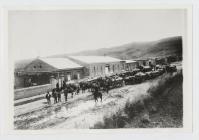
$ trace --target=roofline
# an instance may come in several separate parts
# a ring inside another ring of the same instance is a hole
[[[123,60],[119,61],[115,61],[105,62],[99,62],[87,63],[88,64],[102,64],[111,63],[122,62],[126,62]]]
[[[78,70],[83,68],[85,67],[78,67],[80,68],[75,68],[63,69],[59,69],[51,71],[15,71],[15,73],[19,72],[26,73],[51,73],[58,72],[66,70],[72,70],[77,69]]]
[[[49,64],[47,65],[54,67],[52,68],[58,69],[54,71],[61,70],[74,69],[77,68],[82,68],[83,66],[72,68],[59,69],[59,68],[53,66],[48,63],[47,63],[41,59],[37,58],[46,64]],[[66,59],[68,58],[63,58]],[[45,59],[45,58],[44,57],[44,59]],[[74,62],[73,61],[73,63],[74,63]]]
[[[128,64],[131,63],[139,63],[136,61],[134,62],[124,62]]]
[[[39,58],[35,59],[38,60],[39,60],[48,65],[54,68],[55,69],[59,69],[53,66],[48,63],[47,63],[41,59]]]
[[[54,72],[66,70],[70,70],[79,69],[77,70],[85,68],[83,66],[81,67],[69,68],[63,69],[59,69],[51,72]]]
[[[85,62],[79,59],[78,59],[74,57],[78,57],[79,56],[72,55],[68,55],[70,56],[66,56],[72,59],[76,59],[74,60],[79,61],[83,63],[90,64],[101,64],[108,63],[121,62],[125,62],[125,60],[122,60],[114,57],[108,56],[96,56],[99,57],[109,57],[114,59],[118,59],[116,61],[104,62],[88,62],[90,63],[86,62]],[[89,57],[89,56],[82,55],[79,57],[83,56],[83,57],[86,56],[84,57]],[[90,56],[90,57],[94,57],[95,56]]]
[[[32,62],[36,60],[37,58],[34,59],[30,61],[30,63],[29,63],[23,68],[15,69],[14,67],[14,71],[17,71],[18,72],[22,70],[24,71],[27,67],[28,66],[31,64],[32,64]]]

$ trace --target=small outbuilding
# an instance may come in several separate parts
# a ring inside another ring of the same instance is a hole
[[[16,64],[15,75],[15,88],[16,88],[40,85],[52,83],[53,85],[59,82],[60,86],[63,80],[67,81],[80,79],[83,78],[84,74],[83,73],[83,66],[77,64],[70,60],[66,58],[39,58],[29,61],[28,63],[22,64],[24,62],[20,62],[21,64],[21,68],[19,68],[19,64]]]
[[[128,71],[132,71],[137,68],[138,68],[138,62],[133,60],[125,60],[125,70]]]

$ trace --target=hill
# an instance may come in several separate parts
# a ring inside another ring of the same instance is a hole
[[[181,36],[177,36],[175,37],[171,37],[162,39],[157,41],[143,42],[135,42],[126,44],[119,46],[108,48],[103,48],[95,50],[91,50],[83,51],[76,53],[70,54],[56,55],[52,57],[62,57],[66,55],[97,55],[99,56],[106,55],[121,59],[133,59],[138,58],[157,57],[162,57],[166,56],[175,55],[182,56],[182,38]]]
[[[117,111],[108,116],[108,115],[103,118],[103,120],[96,123],[93,128],[96,129],[103,129],[126,128],[183,128],[183,79],[182,70],[179,70],[178,72],[172,75],[168,74],[162,75],[158,80],[156,84],[151,85],[147,92],[150,95],[146,95],[139,99],[134,101],[128,100],[123,108],[121,108]]]

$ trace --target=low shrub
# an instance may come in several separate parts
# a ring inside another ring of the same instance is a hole
[[[127,103],[125,105],[124,111],[128,116],[128,117],[132,119],[134,117],[145,109],[145,107],[143,101],[139,101],[141,100],[134,102],[133,103],[129,101],[127,101]]]
[[[183,109],[182,84],[183,80],[182,71],[181,71],[174,75],[170,74],[165,75],[159,80],[158,84],[153,86],[148,90],[149,96],[145,96],[138,99],[134,101],[133,102],[129,100],[127,101],[123,110],[120,110],[114,114],[113,115],[104,117],[103,122],[99,122],[93,126],[95,127],[93,128],[101,129],[114,128],[135,127],[139,128],[154,127],[182,127]]]
[[[123,113],[124,112],[120,110],[116,112],[116,113],[109,116],[107,116],[103,118],[103,122],[99,122],[95,124],[93,128],[96,129],[110,129],[119,128],[123,128],[128,120],[127,116]]]
[[[151,96],[155,98],[157,98],[162,95],[165,90],[166,89],[171,86],[175,84],[182,84],[183,78],[182,71],[181,71],[176,74],[175,75],[171,74],[163,75],[161,79],[158,81],[158,85],[152,86],[152,87],[148,89],[148,94],[149,92]]]

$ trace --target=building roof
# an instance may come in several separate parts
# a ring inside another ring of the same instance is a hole
[[[134,59],[134,61],[147,61],[149,59],[145,58],[136,58],[138,59]]]
[[[136,61],[132,60],[125,60],[126,63],[136,63]]]
[[[81,66],[66,58],[39,58],[40,60],[52,66],[57,69],[68,69],[77,68],[81,68],[84,66]]]
[[[25,67],[31,63],[34,59],[28,59],[24,60],[19,60],[15,62],[15,67],[13,68],[17,71],[23,71]]]
[[[56,69],[60,70],[65,69],[82,68],[83,66],[77,64],[70,60],[66,58],[35,58],[37,59],[32,59],[22,60],[15,62],[15,71],[24,71],[27,66],[37,60],[39,60],[45,63],[46,63],[51,66],[55,68]]]
[[[107,56],[69,56],[70,58],[75,59],[82,62],[90,64],[91,63],[106,63],[113,62],[117,62],[124,61],[116,58],[115,58]]]

